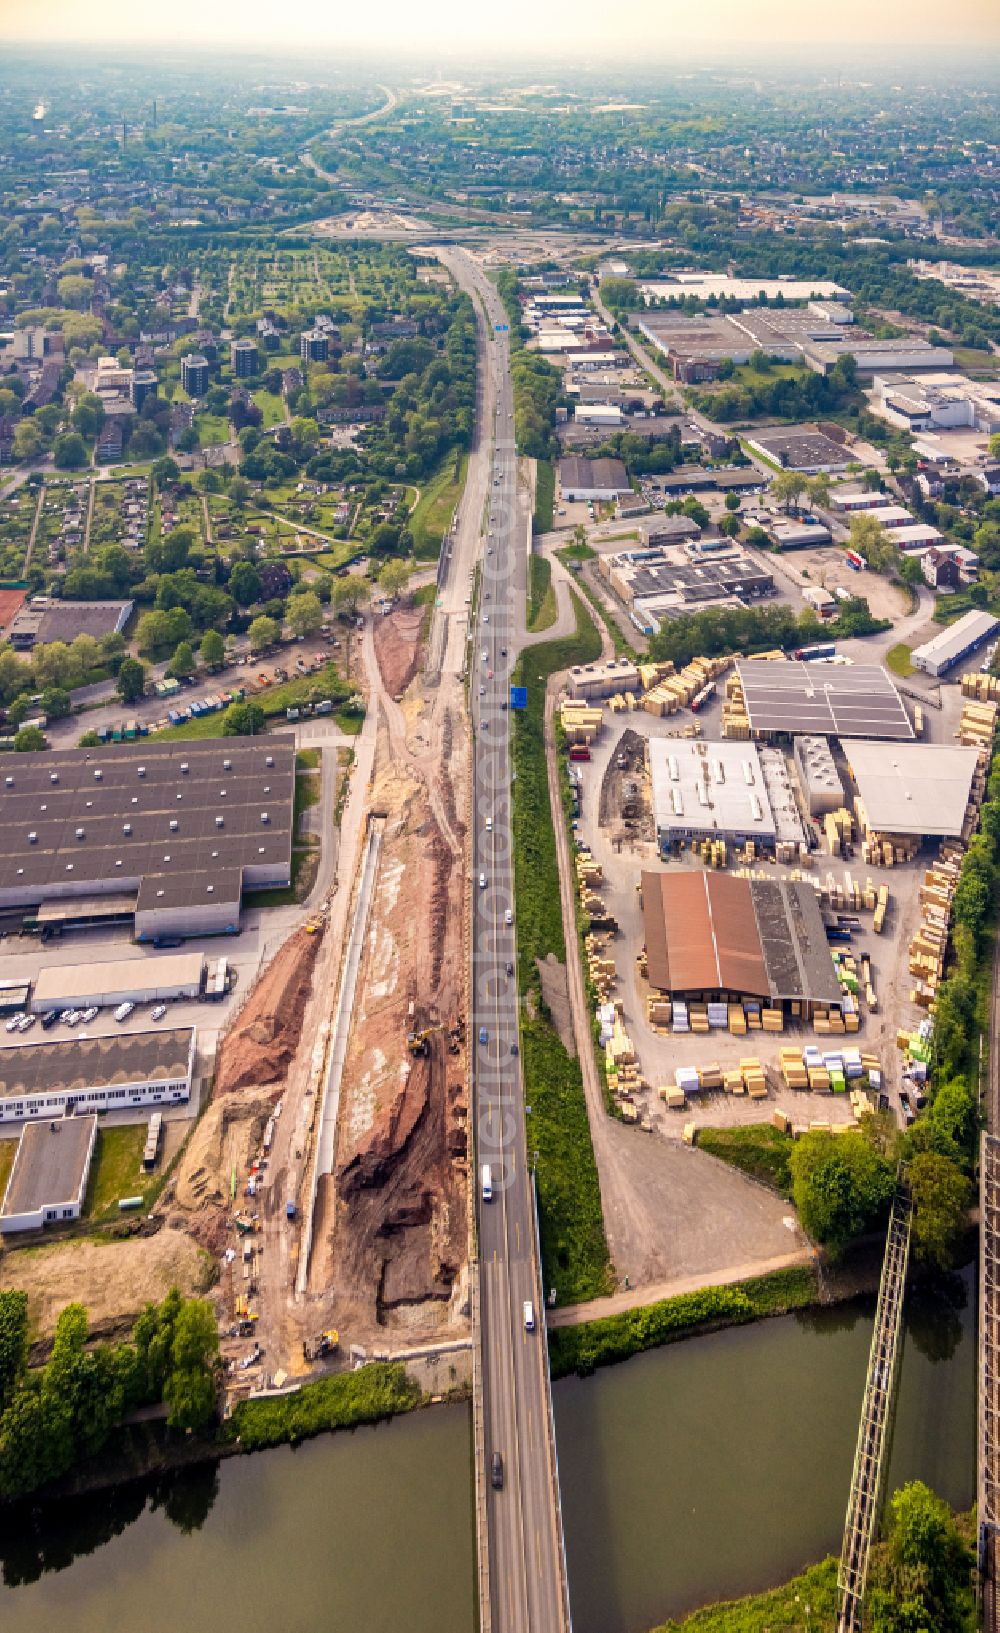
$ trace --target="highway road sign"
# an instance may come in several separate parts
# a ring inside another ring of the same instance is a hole
[[[525,710],[527,706],[527,687],[513,686],[510,689],[510,709]]]

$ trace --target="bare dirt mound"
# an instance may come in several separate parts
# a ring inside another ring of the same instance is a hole
[[[311,989],[312,975],[321,937],[302,929],[294,934],[276,956],[223,1041],[218,1054],[214,1094],[218,1098],[243,1088],[281,1082],[298,1047],[304,1015]]]
[[[421,606],[399,608],[387,616],[378,620],[374,627],[374,643],[376,656],[385,689],[393,697],[397,697],[409,686],[418,668],[421,646],[421,635],[425,609]]]
[[[365,1306],[363,1322],[392,1327],[407,1309],[428,1329],[443,1321],[466,1254],[465,1179],[459,1146],[464,1146],[465,1085],[449,1080],[455,1067],[439,1034],[427,1058],[417,1059],[393,1102],[385,1108],[359,1147],[337,1172],[341,1227],[335,1237],[335,1281],[338,1287],[357,1289]],[[375,1290],[374,1313],[371,1308],[371,1290]]]
[[[335,1287],[337,1324],[360,1343],[384,1337],[387,1327],[430,1336],[455,1317],[455,1291],[463,1274],[467,1243],[465,1159],[468,1139],[464,1027],[463,944],[464,870],[444,840],[426,789],[406,782],[406,799],[385,803],[393,813],[386,830],[359,983],[339,1121],[336,1179],[320,1189],[314,1241],[320,1246],[317,1285]],[[421,1034],[426,1053],[408,1054],[408,1034]]]
[[[94,1336],[110,1336],[127,1330],[147,1301],[159,1301],[175,1284],[185,1296],[205,1290],[211,1268],[188,1233],[166,1228],[151,1236],[133,1237],[123,1241],[101,1239],[64,1241],[26,1250],[5,1251],[0,1258],[0,1287],[21,1289],[27,1293],[32,1331],[42,1343],[52,1337],[59,1312],[72,1301],[85,1303]]]

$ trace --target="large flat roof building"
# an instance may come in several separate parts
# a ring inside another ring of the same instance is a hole
[[[617,459],[603,459],[591,460],[575,455],[561,458],[559,462],[559,480],[562,497],[567,500],[611,500],[632,491],[624,463]]]
[[[49,1118],[111,1110],[129,1111],[151,1104],[177,1104],[189,1100],[195,1053],[195,1029],[188,1027],[24,1044],[0,1049],[0,1123],[14,1123],[35,1118]]]
[[[824,472],[832,473],[846,470],[851,458],[849,451],[831,438],[809,427],[777,427],[758,431],[744,438],[748,447],[782,468],[809,474]]]
[[[86,634],[97,639],[123,631],[133,608],[133,601],[65,601],[36,596],[21,607],[13,619],[7,633],[12,645],[19,650],[26,650],[36,645],[59,641],[69,644],[79,635]]]
[[[878,833],[958,838],[963,836],[969,816],[970,793],[980,754],[976,747],[923,743],[900,743],[888,747],[868,741],[843,740],[841,744],[864,807],[868,827]]]
[[[743,691],[751,732],[763,735],[806,735],[867,737],[911,742],[915,733],[899,693],[888,674],[876,665],[836,665],[813,662],[765,662],[740,660],[735,670]]]
[[[229,932],[237,930],[240,889],[285,886],[291,877],[295,744],[277,737],[112,745],[97,749],[0,755],[0,819],[6,839],[0,855],[0,907],[34,909],[44,902],[105,895],[130,896],[135,905],[135,933],[139,939]]]
[[[79,1218],[83,1207],[97,1131],[97,1116],[92,1114],[78,1117],[60,1117],[24,1126],[0,1209],[0,1234],[6,1235],[41,1228],[48,1223],[61,1223]]]
[[[647,303],[654,300],[688,296],[706,300],[713,296],[750,302],[757,301],[762,295],[768,300],[806,301],[815,300],[845,300],[850,296],[848,291],[832,281],[821,279],[735,277],[727,273],[691,271],[670,273],[662,278],[640,282],[640,291]]]
[[[660,873],[644,871],[641,878],[644,926],[650,986],[676,994],[727,994],[751,996],[777,1003],[840,1004],[841,994],[816,893],[811,885],[784,881],[751,881],[720,873],[678,869]]]
[[[746,742],[712,742],[652,738],[648,745],[654,819],[659,847],[664,854],[673,846],[693,839],[724,838],[738,844],[751,837],[764,847],[774,847],[776,826],[756,746]]]

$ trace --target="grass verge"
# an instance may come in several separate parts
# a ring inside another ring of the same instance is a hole
[[[94,1155],[84,1208],[84,1217],[92,1223],[119,1217],[118,1201],[123,1198],[141,1196],[145,1208],[164,1181],[162,1175],[145,1173],[142,1168],[142,1157],[147,1130],[145,1121],[137,1125],[97,1128]]]
[[[886,665],[892,673],[901,678],[906,678],[915,673],[915,668],[911,660],[912,649],[904,643],[897,643],[888,650],[885,657]]]
[[[639,654],[627,639],[615,618],[606,607],[601,599],[582,576],[577,576],[578,589],[585,595],[606,629],[613,644],[616,656],[626,658],[635,663],[639,662]],[[569,557],[567,551],[582,547],[570,546],[556,553],[565,559],[583,560],[581,556]]]
[[[533,530],[537,533],[546,532],[552,529],[554,509],[555,472],[552,460],[538,459],[537,466],[535,500],[533,519]]]
[[[350,1372],[329,1376],[285,1396],[239,1402],[235,1407],[230,1422],[230,1434],[246,1452],[285,1443],[295,1444],[325,1431],[353,1427],[412,1410],[422,1403],[422,1394],[400,1363],[373,1363]]]
[[[597,631],[579,597],[574,594],[575,635],[540,644],[521,655],[513,679],[528,689],[528,708],[514,717],[512,755],[516,778],[513,787],[513,831],[520,988],[523,995],[522,1040],[528,1151],[537,1154],[536,1164],[543,1273],[546,1287],[555,1287],[558,1302],[578,1302],[609,1290],[610,1272],[598,1181],[579,1061],[568,1056],[545,1012],[537,963],[551,952],[562,961],[566,960],[553,821],[549,800],[544,741],[545,684],[549,676],[578,663],[592,662],[601,650]]]
[[[699,1129],[697,1136],[698,1148],[726,1162],[787,1198],[791,1196],[790,1154],[794,1144],[792,1137],[767,1124],[732,1127]]]
[[[576,1326],[550,1329],[548,1339],[552,1376],[559,1377],[575,1372],[584,1376],[601,1366],[614,1364],[642,1352],[712,1328],[743,1324],[816,1303],[818,1288],[815,1271],[803,1265],[727,1286],[709,1287]]]
[[[443,464],[422,490],[421,495],[409,519],[409,529],[413,538],[414,555],[421,560],[433,560],[437,558],[445,534],[449,528],[465,482],[467,456],[449,454]]]
[[[0,1199],[5,1192],[17,1150],[18,1140],[14,1138],[0,1140]]]
[[[527,629],[533,633],[541,632],[551,627],[557,616],[556,596],[551,577],[551,564],[548,559],[533,554],[529,560],[527,611]]]

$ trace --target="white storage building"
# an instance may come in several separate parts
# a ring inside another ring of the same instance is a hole
[[[47,1118],[44,1122],[25,1125],[23,1129],[0,1209],[0,1234],[7,1235],[41,1228],[48,1223],[61,1223],[79,1218],[83,1207],[97,1131],[97,1116]]]
[[[961,617],[927,642],[912,651],[911,660],[914,666],[935,677],[941,676],[985,642],[1000,628],[1000,621],[985,611],[974,610]]]
[[[117,1006],[124,1002],[156,1002],[182,998],[197,999],[202,993],[205,961],[201,953],[157,954],[83,964],[56,965],[43,968],[36,979],[31,1005],[32,1012],[41,1014],[55,1009]]]

